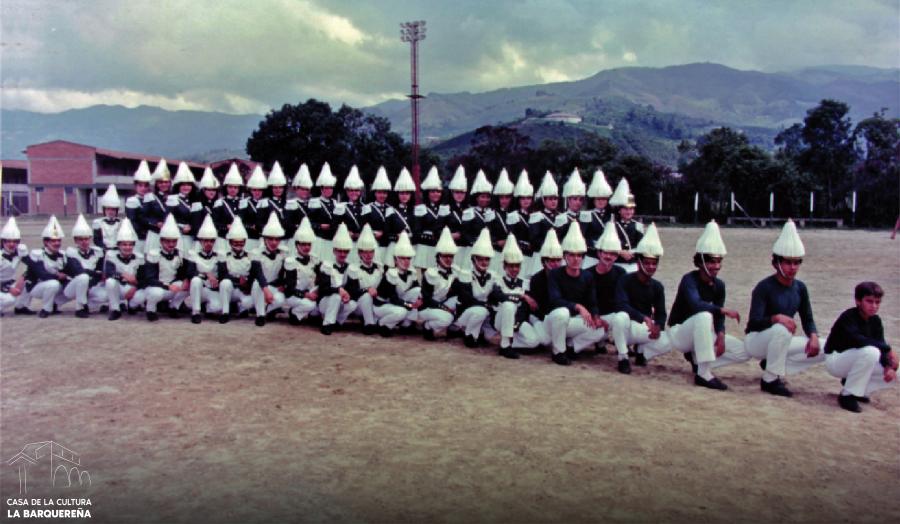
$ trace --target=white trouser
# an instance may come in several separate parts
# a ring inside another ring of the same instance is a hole
[[[191,278],[190,287],[190,293],[192,314],[200,314],[203,302],[207,304],[206,309],[206,313],[217,313],[221,311],[220,291],[206,287],[206,281],[198,276]]]
[[[369,294],[368,291],[364,291],[357,301],[357,311],[363,319],[364,325],[373,325],[377,321],[374,309],[375,308],[372,295]]]
[[[350,300],[344,304],[339,293],[335,293],[325,297],[320,301],[319,305],[323,318],[323,325],[339,324],[343,324],[351,314],[357,307],[356,301]]]
[[[613,312],[600,317],[609,324],[612,339],[616,348],[617,354],[621,357],[627,357],[628,349],[628,336],[630,329],[630,318],[626,312]]]
[[[251,296],[253,300],[257,318],[271,312],[280,310],[284,304],[285,300],[285,294],[272,286],[266,286],[273,295],[273,302],[267,305],[265,301],[265,296],[263,292],[263,288],[259,286],[258,282],[254,281],[251,287]]]
[[[553,354],[565,352],[567,340],[571,341],[575,353],[581,352],[606,338],[606,330],[601,328],[595,329],[589,328],[580,315],[573,315],[565,308],[560,307],[551,311],[544,320],[550,335]]]
[[[694,352],[694,362],[698,365],[718,362],[715,367],[742,362],[749,359],[741,341],[735,337],[729,335],[725,335],[725,353],[717,359],[714,346],[715,336],[712,313],[707,312],[699,312],[687,319],[682,323],[669,327],[666,331],[672,348],[683,353]]]
[[[177,309],[181,306],[188,296],[188,291],[182,290],[177,292],[173,292],[166,288],[155,286],[145,288],[146,296],[146,308],[147,312],[156,312],[158,303],[164,300],[168,301],[171,308]]]
[[[538,317],[533,314],[529,316],[529,322],[535,332],[535,334],[538,339],[540,345],[551,345],[551,337],[545,320],[538,319]]]
[[[783,376],[801,372],[813,365],[825,361],[824,353],[821,349],[817,356],[810,358],[806,356],[805,349],[809,339],[805,336],[794,336],[781,324],[776,324],[761,332],[751,332],[746,335],[744,344],[746,352],[751,356],[758,359],[766,359],[766,374],[771,374],[775,376]],[[820,338],[820,348],[824,348],[825,340]]]
[[[317,306],[315,301],[303,297],[293,296],[285,298],[285,303],[290,309],[290,313],[292,314],[300,320],[304,319],[310,315],[315,315],[317,311]]]
[[[247,294],[236,288],[230,279],[225,279],[220,282],[219,289],[221,306],[223,315],[230,315],[230,303],[235,300],[238,304],[239,314],[250,308],[253,304],[253,299],[251,295]]]
[[[443,309],[435,308],[430,308],[419,311],[419,317],[423,322],[424,328],[433,331],[438,331],[447,329],[453,322],[454,314]]]
[[[79,308],[88,304],[88,292],[90,281],[90,277],[86,274],[80,274],[73,278],[70,278],[68,282],[55,297],[55,303],[59,305],[74,300]]]
[[[488,317],[489,313],[487,309],[483,306],[471,306],[464,311],[459,317],[456,322],[457,326],[464,330],[464,334],[476,338],[480,336],[483,326]]]
[[[668,335],[665,331],[661,331],[659,338],[654,340],[650,338],[650,331],[646,324],[642,322],[636,322],[630,319],[630,327],[627,339],[629,344],[637,344],[639,353],[643,354],[648,360],[671,351],[671,345],[669,341]]]
[[[27,291],[23,288],[22,291],[18,297],[13,296],[12,293],[0,292],[0,311],[5,311],[11,308],[20,308],[29,306],[31,299],[31,293]]]
[[[510,345],[515,348],[532,348],[537,347],[540,343],[540,339],[531,325],[527,322],[521,323],[518,330],[514,330],[517,304],[507,301],[500,304],[495,315],[494,326],[500,334],[501,338],[501,347],[506,347]]]
[[[868,346],[858,349],[847,349],[840,353],[834,352],[826,355],[825,362],[827,372],[836,377],[847,379],[842,391],[860,397],[867,396],[873,392],[889,387],[897,381],[885,382],[884,377],[884,369],[880,362],[881,352],[875,346]]]
[[[379,325],[385,326],[391,329],[396,328],[401,322],[406,326],[416,321],[418,311],[414,309],[408,310],[404,307],[392,304],[386,304],[374,307],[374,314],[377,319]]]
[[[87,293],[88,303],[89,307],[98,307],[102,305],[106,305],[108,301],[108,294],[103,283],[98,284],[89,288]]]
[[[105,283],[105,287],[108,297],[110,310],[118,310],[123,303],[122,297],[130,292],[134,287],[133,285],[120,283],[117,279],[112,278],[108,278]],[[144,303],[146,295],[144,290],[138,289],[128,302],[128,307],[135,308]]]

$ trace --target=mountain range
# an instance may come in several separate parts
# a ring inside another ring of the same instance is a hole
[[[900,70],[855,66],[823,66],[776,73],[740,70],[713,63],[697,63],[659,68],[634,67],[605,70],[583,80],[499,89],[482,93],[429,93],[421,104],[420,128],[423,141],[441,154],[465,148],[467,134],[484,125],[511,124],[535,139],[592,132],[608,137],[621,148],[646,155],[659,162],[670,163],[679,140],[694,138],[714,127],[726,125],[741,129],[755,142],[768,148],[777,131],[803,119],[806,111],[827,97],[848,103],[854,123],[886,107],[888,117],[900,117]],[[167,111],[153,107],[96,106],[50,114],[4,109],[0,115],[3,158],[22,158],[25,146],[53,139],[65,139],[103,147],[201,161],[244,155],[245,142],[263,116],[191,111]],[[409,138],[410,110],[407,100],[390,100],[363,110],[389,119],[394,130]],[[576,115],[581,121],[574,124],[548,123],[541,118],[556,111]]]

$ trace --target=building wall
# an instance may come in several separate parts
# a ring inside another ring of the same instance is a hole
[[[92,186],[94,178],[94,164],[95,152],[94,148],[63,142],[52,142],[31,146],[26,149],[29,165],[29,177],[32,188],[31,193],[32,213],[67,215],[85,211],[79,209],[74,191],[64,197],[63,193],[66,187]]]

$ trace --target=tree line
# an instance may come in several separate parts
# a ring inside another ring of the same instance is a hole
[[[599,135],[543,140],[538,144],[512,126],[485,126],[475,130],[465,152],[443,158],[426,149],[419,154],[423,172],[435,164],[446,179],[461,164],[472,177],[481,168],[493,180],[503,167],[515,178],[522,169],[527,169],[535,188],[548,170],[562,183],[576,167],[588,184],[595,169],[602,168],[612,186],[623,177],[627,178],[637,201],[639,214],[672,214],[682,221],[721,219],[731,215],[731,194],[750,216],[769,216],[770,193],[774,193],[774,217],[852,218],[852,192],[857,192],[856,224],[874,226],[892,225],[900,207],[900,120],[887,117],[885,109],[855,124],[847,117],[850,108],[843,102],[825,99],[808,111],[803,121],[782,130],[775,138],[776,149],[771,152],[751,143],[741,131],[727,127],[714,128],[694,141],[681,140],[678,168],[659,165],[642,156],[622,152],[614,143]],[[290,175],[305,161],[315,175],[326,160],[339,180],[356,164],[368,186],[382,164],[392,177],[411,162],[411,149],[383,117],[371,115],[345,105],[335,111],[326,103],[312,99],[269,112],[246,143],[249,156],[269,167],[277,160]],[[699,209],[694,211],[694,195],[698,195]],[[659,210],[659,193],[663,193],[663,209]],[[810,213],[810,192],[815,206]]]

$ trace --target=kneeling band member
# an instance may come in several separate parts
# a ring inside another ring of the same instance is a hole
[[[284,263],[285,273],[285,291],[287,308],[290,308],[289,321],[292,325],[299,325],[306,317],[317,313],[318,295],[316,285],[316,276],[319,269],[319,261],[312,254],[315,235],[308,218],[304,216],[301,221],[293,237],[295,248],[295,254],[286,258]]]

